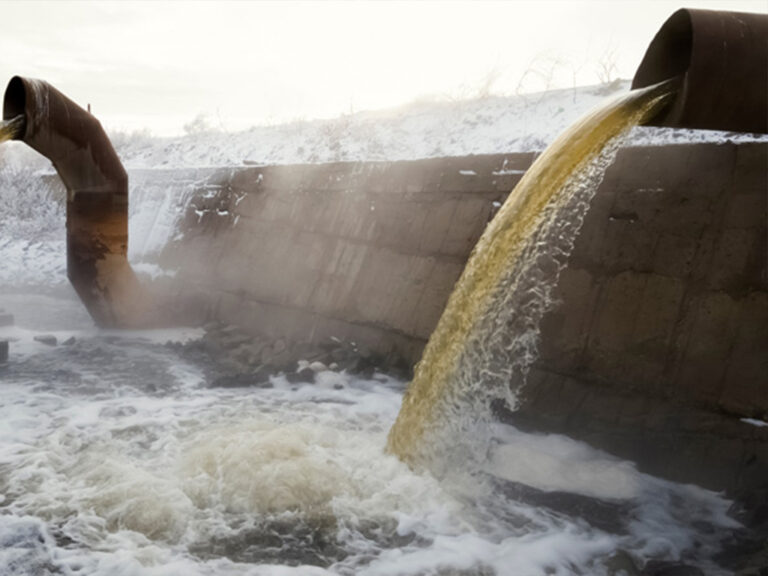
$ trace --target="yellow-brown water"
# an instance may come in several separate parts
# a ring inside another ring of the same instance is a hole
[[[25,118],[22,114],[11,119],[0,122],[0,143],[9,140],[19,137],[25,126]]]
[[[450,445],[474,441],[478,450],[484,449],[475,431],[466,433],[490,414],[488,406],[492,398],[505,397],[514,408],[514,386],[524,381],[529,365],[535,359],[539,320],[552,303],[551,291],[566,260],[594,192],[618,148],[620,136],[653,116],[671,98],[671,87],[665,84],[631,92],[591,112],[561,135],[531,166],[479,240],[426,347],[403,401],[402,407],[388,437],[388,449],[410,464],[424,465],[430,454],[439,451],[438,432],[450,427],[451,432],[442,436]],[[441,454],[441,465],[446,465],[445,454]]]

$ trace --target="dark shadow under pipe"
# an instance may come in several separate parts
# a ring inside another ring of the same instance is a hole
[[[745,13],[687,9],[681,9],[674,13],[663,25],[650,44],[633,80],[632,88],[642,88],[665,80],[679,78],[680,84],[677,96],[671,105],[648,124],[656,126],[761,133],[768,133],[768,14]]]
[[[139,284],[127,260],[128,234],[128,176],[98,120],[45,81],[14,76],[9,83],[4,96],[3,119],[8,120],[23,114],[26,128],[16,137],[52,161],[67,190],[67,272],[70,281],[95,322],[102,327],[124,327],[144,324]]]

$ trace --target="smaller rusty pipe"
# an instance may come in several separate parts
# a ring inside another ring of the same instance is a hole
[[[686,9],[681,9],[674,13],[662,26],[650,44],[633,80],[632,88],[642,88],[665,80],[677,78],[680,84],[675,101],[648,124],[656,126],[761,133],[768,133],[768,15],[762,14]]]
[[[8,120],[24,115],[25,127],[15,136],[52,161],[67,190],[67,270],[70,281],[97,325],[104,327],[130,326],[143,323],[138,304],[139,285],[127,259],[128,225],[128,176],[98,120],[45,81],[14,76],[10,81],[4,96],[3,119]]]

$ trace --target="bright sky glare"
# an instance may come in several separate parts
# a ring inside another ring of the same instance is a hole
[[[0,81],[4,84],[15,74],[46,79],[83,106],[91,102],[94,112],[107,127],[127,130],[148,129],[156,135],[182,134],[184,125],[203,112],[212,125],[230,130],[261,124],[337,116],[345,113],[396,106],[421,98],[463,98],[485,92],[507,94],[598,83],[601,74],[631,79],[651,39],[666,18],[681,6],[766,13],[767,0],[675,1],[664,0],[538,1],[488,2],[1,2],[4,31],[0,38]]]

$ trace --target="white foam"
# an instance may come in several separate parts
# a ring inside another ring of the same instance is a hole
[[[625,499],[636,497],[642,485],[642,478],[632,463],[614,458],[589,448],[584,444],[559,435],[527,434],[508,427],[498,427],[498,433],[503,435],[503,440],[491,449],[488,468],[489,472],[506,480],[522,483],[546,491],[565,491],[598,498]]]
[[[439,482],[427,473],[415,472],[384,451],[386,435],[400,408],[404,383],[378,374],[369,380],[327,370],[316,372],[317,384],[291,384],[282,376],[272,376],[273,389],[208,389],[204,374],[161,343],[200,334],[191,331],[113,333],[79,331],[75,346],[50,348],[30,342],[34,329],[13,328],[28,347],[23,358],[15,357],[0,389],[0,539],[8,532],[17,542],[0,550],[0,562],[19,562],[28,572],[48,563],[70,573],[96,575],[301,575],[324,574],[415,575],[452,570],[495,570],[497,574],[572,574],[575,569],[601,574],[600,560],[619,547],[635,555],[675,559],[696,549],[715,550],[716,536],[697,533],[692,523],[715,525],[714,534],[737,525],[725,515],[728,502],[704,490],[673,485],[639,474],[630,463],[617,461],[564,437],[525,434],[505,426],[496,426],[486,471],[500,482],[520,482],[541,490],[557,490],[632,503],[625,534],[608,534],[564,513],[530,505],[497,491],[493,483],[458,469]],[[270,549],[256,547],[256,556],[242,556],[254,542],[286,525],[289,538],[297,538],[306,525],[345,551],[321,569],[298,557],[297,566],[286,566],[285,555],[299,554],[308,544],[290,543],[273,557],[263,557]],[[231,553],[216,552],[216,542],[231,543]]]

